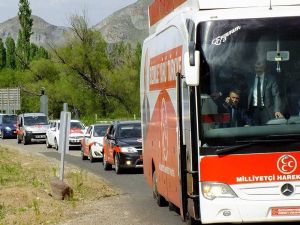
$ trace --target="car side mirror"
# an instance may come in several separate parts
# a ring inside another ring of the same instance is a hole
[[[55,131],[57,129],[54,127],[49,129],[52,131]]]
[[[87,138],[91,138],[91,136],[92,135],[88,134],[83,135]]]

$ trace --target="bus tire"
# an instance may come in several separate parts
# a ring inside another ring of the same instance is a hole
[[[152,179],[153,177],[153,196],[155,200],[156,198],[157,205],[160,207],[167,206],[168,204],[168,203],[163,196],[160,195],[157,189],[157,182],[156,171],[154,171],[153,174]]]
[[[186,220],[186,224],[189,225],[200,225],[201,223],[188,215]]]

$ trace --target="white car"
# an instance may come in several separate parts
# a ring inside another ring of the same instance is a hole
[[[81,142],[81,152],[82,160],[84,160],[88,158],[90,159],[90,162],[94,162],[97,159],[102,159],[103,157],[103,138],[105,135],[106,131],[109,126],[109,124],[93,124],[88,127],[84,136],[84,137]]]
[[[77,120],[71,120],[70,125],[69,143],[69,147],[76,147],[80,148],[81,144],[81,142],[82,138],[83,140],[85,127],[81,121]],[[52,120],[54,121],[50,121],[50,127],[47,131],[46,136],[46,147],[49,148],[54,147],[57,151],[59,147],[59,133],[60,121],[58,120]]]
[[[17,143],[21,143],[22,141],[24,145],[25,145],[29,144],[34,141],[45,141],[46,137],[46,131],[47,131],[49,127],[48,120],[47,116],[43,113],[23,113],[18,116],[17,127],[16,126],[17,139]]]

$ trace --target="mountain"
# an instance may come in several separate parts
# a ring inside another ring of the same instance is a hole
[[[148,36],[148,5],[154,0],[138,0],[137,2],[122,9],[114,13],[94,26],[93,29],[100,32],[104,38],[109,43],[116,43],[122,41],[128,42],[134,45],[138,42],[142,43],[144,39]],[[33,20],[33,26],[31,40],[35,44],[43,46],[47,48],[49,42],[57,46],[64,44],[67,40],[67,34],[71,29],[67,27],[56,26],[48,23],[38,16],[32,16]],[[17,43],[18,32],[20,28],[18,17],[15,17],[0,24],[0,36],[4,41],[10,35]]]
[[[108,43],[116,43],[122,41],[128,42],[135,45],[138,42],[142,43],[144,39],[148,36],[148,5],[154,0],[140,0],[135,3],[124,8],[116,12],[109,16],[93,27],[96,30],[100,31],[103,36]]]
[[[33,27],[32,29],[33,33],[31,36],[31,41],[37,45],[47,47],[48,43],[55,44],[56,46],[59,45],[63,44],[66,40],[66,35],[65,35],[69,30],[69,28],[52,25],[48,23],[39,17],[34,15],[32,16],[33,20]],[[16,43],[18,35],[18,34],[20,27],[18,17],[14,17],[2,23],[0,23],[0,37],[4,40],[9,36],[11,36],[15,41]]]

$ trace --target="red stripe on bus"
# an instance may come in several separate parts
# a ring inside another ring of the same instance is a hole
[[[200,169],[201,173],[200,180],[202,182],[220,182],[228,184],[253,183],[262,182],[275,182],[300,181],[300,152],[279,152],[277,153],[269,153],[251,154],[235,155],[207,156],[203,157],[200,161]],[[262,148],[262,152],[264,147],[256,147],[258,148]],[[288,149],[283,147],[283,151]]]
[[[156,0],[149,6],[149,10],[150,26],[152,26],[153,25],[163,18],[171,12],[176,8],[188,0]]]

